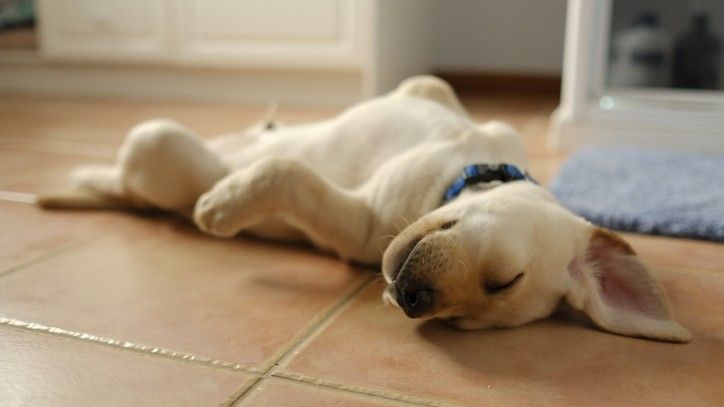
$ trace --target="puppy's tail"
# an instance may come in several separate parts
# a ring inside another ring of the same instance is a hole
[[[47,209],[109,210],[143,209],[145,205],[138,199],[134,199],[124,190],[121,180],[121,174],[119,169],[113,166],[103,165],[88,165],[77,168],[70,173],[70,189],[63,191],[37,195],[35,202],[38,206]]]
[[[44,209],[60,209],[91,210],[129,210],[138,208],[138,205],[119,197],[111,196],[100,194],[95,191],[78,189],[53,193],[41,194],[36,197],[35,204]]]

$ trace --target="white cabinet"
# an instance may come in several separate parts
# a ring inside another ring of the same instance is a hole
[[[300,1],[278,0],[184,0],[178,28],[179,48],[179,58],[182,62],[197,65],[223,65],[320,68],[330,69],[359,67],[363,59],[362,39],[363,28],[370,1],[339,0],[310,0]]]
[[[84,0],[39,0],[39,6],[42,53],[50,59],[137,61],[167,61],[185,65],[206,66],[269,67],[337,69],[360,68],[364,59],[365,37],[369,32],[368,26],[374,2],[368,0]]]
[[[93,60],[114,60],[118,61],[139,60],[147,61],[168,60],[171,55],[169,45],[169,13],[167,1],[163,0],[38,0],[38,9],[40,22],[41,50],[45,56],[55,58]]]
[[[46,91],[107,95],[257,102],[278,101],[282,103],[346,104],[390,90],[405,77],[428,72],[432,42],[432,0],[37,0],[42,62],[32,68],[0,65],[0,88],[26,89],[31,87]],[[70,60],[75,64],[58,63]]]

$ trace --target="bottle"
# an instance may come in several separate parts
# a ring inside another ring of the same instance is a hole
[[[673,61],[672,80],[673,86],[679,88],[702,89],[719,89],[722,48],[721,40],[710,30],[709,15],[704,12],[700,11],[692,15],[689,27],[676,38]]]
[[[670,35],[660,27],[658,17],[654,12],[648,11],[642,13],[636,18],[631,26],[615,35],[611,48],[608,84],[614,86],[641,87],[664,87],[669,85],[671,58],[671,42]]]

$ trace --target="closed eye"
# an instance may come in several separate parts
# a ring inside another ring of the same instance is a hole
[[[438,230],[446,230],[452,228],[457,222],[457,220],[450,220],[452,221],[448,221],[442,224],[438,227]]]
[[[501,292],[514,286],[517,282],[521,280],[524,274],[522,272],[517,275],[511,280],[507,282],[503,283],[491,282],[486,282],[484,287],[486,292],[489,294],[495,294]]]

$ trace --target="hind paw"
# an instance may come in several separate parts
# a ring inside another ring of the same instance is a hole
[[[198,228],[204,232],[219,237],[232,237],[237,234],[239,229],[235,227],[230,209],[224,202],[220,202],[218,195],[213,190],[204,194],[198,199],[194,209],[193,219]]]

